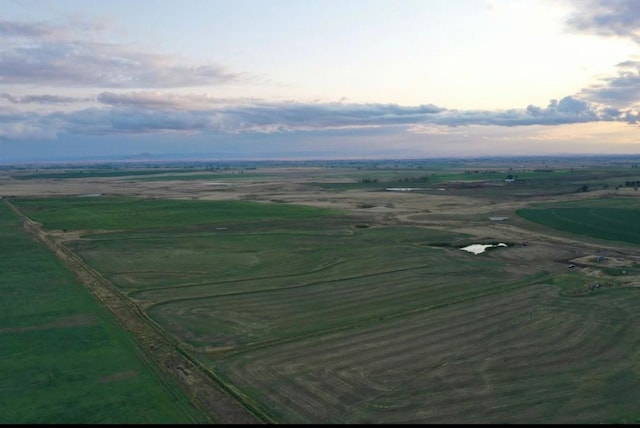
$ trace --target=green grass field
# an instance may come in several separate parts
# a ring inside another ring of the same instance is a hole
[[[143,358],[130,338],[102,306],[65,268],[57,258],[22,229],[20,222],[4,203],[0,205],[0,295],[0,405],[0,423],[38,424],[59,423],[191,423],[205,421],[204,416],[194,409],[173,385],[157,376],[154,370]]]
[[[300,206],[293,207],[274,204],[265,204],[240,201],[227,201],[216,203],[204,201],[141,200],[132,198],[114,197],[103,197],[99,198],[57,198],[44,201],[37,199],[22,199],[15,201],[31,219],[42,223],[46,229],[85,230],[83,229],[126,230],[164,228],[177,228],[204,225],[223,225],[252,220],[286,219],[309,218],[330,215],[331,210]]]
[[[546,206],[538,208],[518,209],[517,214],[530,221],[564,232],[606,240],[636,244],[640,243],[640,204],[635,200],[620,200],[615,201],[603,200],[584,201]]]

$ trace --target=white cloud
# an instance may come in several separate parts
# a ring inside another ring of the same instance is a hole
[[[0,35],[6,42],[0,46],[0,83],[7,85],[27,84],[32,85],[75,87],[132,88],[169,88],[213,85],[233,81],[242,81],[248,78],[245,74],[232,72],[217,64],[197,64],[176,56],[145,51],[134,46],[116,43],[98,42],[74,33],[71,28],[40,23],[19,23],[0,20]]]

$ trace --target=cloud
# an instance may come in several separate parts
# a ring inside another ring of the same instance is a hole
[[[93,135],[124,134],[137,134],[175,132],[184,132],[188,133],[219,130],[220,126],[216,122],[216,115],[206,112],[166,111],[125,108],[116,108],[108,109],[90,108],[70,113],[58,113],[50,115],[48,119],[52,119],[60,124],[59,129],[67,133]]]
[[[614,36],[628,39],[640,44],[640,1],[636,0],[570,0],[575,10],[566,20],[566,24],[569,30],[577,32],[602,36]],[[600,78],[598,82],[580,91],[579,96],[595,102],[608,104],[616,108],[628,108],[640,103],[640,61],[627,60],[617,64],[617,75]],[[626,121],[633,122],[633,114],[626,114]]]
[[[131,88],[170,88],[220,84],[225,82],[246,80],[247,76],[240,73],[234,73],[219,65],[213,64],[196,64],[175,56],[144,51],[136,47],[117,43],[95,42],[89,37],[81,37],[73,32],[70,28],[40,23],[19,23],[0,20],[0,35],[3,39],[11,39],[11,43],[3,43],[0,47],[0,84],[22,84],[76,87]],[[92,29],[91,25],[79,26],[85,33]],[[102,27],[96,25],[95,32],[103,31]]]
[[[176,132],[189,133],[209,131],[220,128],[214,123],[215,115],[190,112],[172,111],[171,112],[125,108],[112,108],[108,109],[88,108],[70,112],[58,112],[47,114],[41,114],[32,112],[0,114],[0,139],[11,140],[22,140],[34,138],[52,139],[69,134],[94,136],[99,135],[140,134]]]
[[[394,104],[312,103],[288,102],[271,103],[266,101],[241,99],[218,99],[204,94],[166,94],[159,92],[133,92],[125,93],[103,92],[96,98],[103,106],[63,112],[7,115],[4,120],[7,125],[3,135],[8,140],[14,131],[18,139],[25,134],[14,130],[9,123],[23,123],[30,129],[55,134],[106,135],[110,134],[187,133],[266,134],[374,128],[403,127],[407,132],[418,134],[441,132],[448,127],[457,127],[474,125],[508,127],[539,125],[549,126],[554,125],[612,121],[638,123],[638,112],[632,109],[620,109],[568,96],[558,100],[551,100],[546,107],[530,105],[525,108],[502,111],[452,110],[430,104],[415,106],[402,106]]]
[[[39,104],[64,104],[78,102],[87,101],[90,99],[84,98],[78,98],[45,94],[37,95],[14,96],[7,93],[0,93],[0,99],[4,99],[13,104],[30,104],[34,103]]]
[[[133,48],[114,44],[77,42],[65,43],[56,42],[34,46],[12,47],[0,52],[0,82],[7,84],[34,84],[73,87],[147,88],[162,88],[185,87],[216,84],[241,79],[241,75],[232,73],[219,66],[206,64],[202,65],[189,64],[167,55],[140,52]]]
[[[219,98],[206,94],[181,93],[179,89],[249,81],[246,74],[236,73],[216,64],[191,62],[177,56],[147,51],[135,46],[109,41],[110,29],[97,21],[59,25],[39,22],[29,23],[0,20],[0,85],[19,88],[23,85],[58,88],[62,94],[13,95],[18,91],[0,93],[0,105],[7,113],[2,117],[0,139],[23,139],[38,135],[50,138],[66,134],[85,135],[180,133],[270,134],[355,129],[380,129],[398,126],[412,135],[439,132],[447,128],[472,125],[510,127],[538,125],[554,125],[610,121],[638,123],[638,112],[631,107],[640,97],[640,62],[629,61],[619,64],[620,74],[607,78],[575,95],[552,101],[545,107],[530,105],[524,108],[499,111],[477,110],[453,110],[431,104],[404,106],[393,104],[356,104],[344,100],[335,103],[287,101],[277,102],[245,98]],[[575,31],[634,36],[638,28],[638,3],[588,0],[593,9],[581,7],[567,22]],[[83,88],[85,97],[67,96],[63,94],[77,94],[68,88]],[[95,41],[98,33],[102,41]]]
[[[216,107],[197,110],[189,110],[174,108],[183,105],[190,97],[168,96],[164,103],[160,101],[161,97],[147,94],[126,94],[122,96],[102,93],[99,99],[113,103],[111,108],[93,108],[67,113],[57,113],[49,115],[49,119],[55,118],[64,132],[92,134],[165,132],[214,132],[237,133],[269,133],[367,127],[408,124],[425,120],[427,116],[444,111],[444,109],[430,105],[411,107],[392,105],[366,104],[362,105],[354,104],[345,105],[341,104],[261,103]],[[160,109],[148,108],[152,105],[163,105]],[[152,103],[143,102],[151,98]]]
[[[64,28],[47,23],[39,22],[29,22],[25,23],[21,22],[13,22],[5,20],[0,20],[0,35],[3,39],[10,38],[17,38],[21,37],[28,38],[37,38],[41,39],[48,38],[58,38],[68,36],[69,32]]]
[[[640,104],[640,61],[625,61],[617,64],[618,72],[617,76],[612,76],[601,78],[598,83],[590,86],[581,91],[581,95],[589,99],[597,102],[604,103],[619,107],[630,107],[634,105]]]
[[[640,43],[640,3],[636,0],[573,0],[572,2],[576,11],[567,18],[566,23],[570,29],[579,32],[594,34],[604,36],[615,36],[626,37]]]
[[[42,139],[49,140],[57,138],[59,131],[59,127],[52,126],[47,116],[34,113],[0,113],[0,140],[21,140]]]
[[[237,98],[233,99],[227,98],[216,98],[207,94],[185,94],[165,93],[161,91],[142,91],[122,93],[110,92],[101,92],[97,97],[97,101],[103,104],[116,107],[130,107],[147,109],[170,110],[186,110],[193,111],[211,109],[211,108],[242,103],[249,103],[254,102],[250,99]]]
[[[289,130],[305,130],[318,129],[408,124],[423,120],[430,115],[442,112],[446,109],[431,104],[410,107],[391,104],[306,103],[289,101],[276,103],[253,99],[238,99],[218,98],[196,94],[168,94],[157,92],[136,92],[124,93],[104,92],[98,95],[98,101],[115,108],[190,111],[196,114],[209,114],[222,118],[221,129],[231,132],[281,132]]]
[[[371,104],[313,103],[309,104],[293,102],[267,103],[226,107],[221,111],[229,123],[238,131],[263,132],[268,129],[282,131],[324,129],[332,128],[395,125],[411,124],[427,120],[431,116],[447,110],[431,104],[412,107],[389,104]]]
[[[506,126],[557,125],[600,121],[623,120],[621,111],[616,115],[614,110],[610,109],[569,96],[558,101],[552,99],[546,108],[530,105],[523,109],[514,109],[503,111],[484,111],[480,110],[468,111],[449,110],[434,118],[431,123],[439,125],[457,126],[466,125],[489,125]]]

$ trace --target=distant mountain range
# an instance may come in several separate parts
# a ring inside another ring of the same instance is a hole
[[[126,164],[135,163],[147,163],[220,162],[266,162],[295,161],[299,162],[334,161],[342,162],[355,161],[375,161],[394,160],[399,161],[434,160],[459,160],[504,159],[575,159],[579,158],[608,160],[623,159],[628,160],[637,158],[640,163],[640,155],[636,154],[581,154],[522,156],[444,156],[431,158],[398,156],[336,156],[320,152],[316,153],[304,152],[295,153],[291,152],[284,152],[266,154],[262,153],[254,156],[240,156],[236,153],[157,153],[143,152],[138,154],[120,155],[82,156],[61,156],[53,158],[28,159],[14,158],[0,158],[0,165],[35,164],[59,164],[122,163]]]

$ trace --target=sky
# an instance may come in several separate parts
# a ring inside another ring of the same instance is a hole
[[[123,158],[140,154],[215,159],[368,159],[594,154],[640,154],[640,1],[632,0],[7,0],[0,0],[0,162]]]

